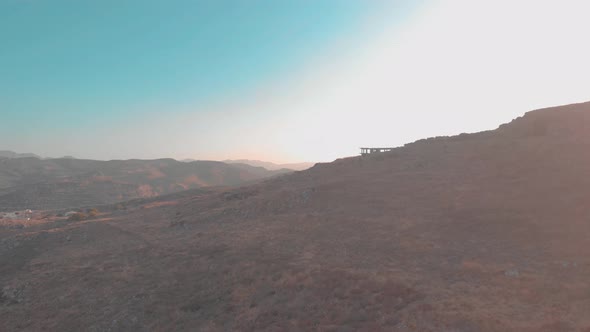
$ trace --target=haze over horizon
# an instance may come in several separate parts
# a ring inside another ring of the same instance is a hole
[[[359,146],[397,146],[420,138],[492,129],[532,109],[586,101],[590,84],[590,49],[584,44],[590,23],[585,17],[590,7],[586,1],[469,1],[465,0],[381,1],[369,2],[357,0],[221,2],[196,1],[103,1],[90,4],[63,0],[49,2],[7,0],[0,4],[0,126],[0,149],[34,153],[49,157],[69,155],[92,159],[127,159],[132,158],[257,159],[275,162],[326,161],[357,154]]]

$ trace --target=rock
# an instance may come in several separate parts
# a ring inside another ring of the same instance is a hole
[[[3,287],[0,293],[0,303],[2,303],[8,305],[14,305],[23,302],[24,297],[23,299],[24,286],[16,287],[7,286]]]
[[[311,196],[311,194],[316,190],[312,188],[306,190],[301,193],[301,202],[304,204],[308,202]]]
[[[508,277],[518,277],[520,276],[520,272],[516,269],[509,269],[504,272],[504,275]]]
[[[577,263],[575,262],[564,261],[560,263],[563,268],[568,268],[572,267],[573,268],[577,267]]]

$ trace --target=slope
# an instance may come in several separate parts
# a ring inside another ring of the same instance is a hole
[[[0,318],[10,329],[93,330],[131,331],[136,330],[272,331],[283,330],[356,331],[590,331],[590,290],[590,152],[590,103],[534,111],[493,131],[419,141],[387,153],[343,159],[233,190],[203,193],[177,199],[169,198],[128,211],[105,215],[103,219],[84,223],[46,224],[23,229],[2,229],[0,284],[4,286]]]

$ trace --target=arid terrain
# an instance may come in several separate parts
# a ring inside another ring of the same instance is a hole
[[[289,169],[299,171],[308,169],[315,165],[314,163],[306,162],[300,163],[278,164],[256,160],[251,160],[241,159],[239,160],[224,160],[223,162],[230,164],[245,164],[256,167],[262,167],[269,170],[274,170]]]
[[[40,159],[29,154],[19,155],[13,153],[13,158],[0,157],[0,212],[13,211],[28,209],[40,210],[73,208],[113,203],[138,198],[154,197],[190,189],[214,186],[235,186],[289,172],[289,169],[269,170],[244,164],[230,164],[214,161],[202,161],[182,162],[171,159],[147,160],[120,160],[102,161],[67,158],[51,159]]]
[[[61,219],[31,220],[26,225],[4,224],[0,228],[0,329],[4,331],[468,331],[590,331],[590,103],[533,111],[493,131],[422,140],[388,152],[344,159],[232,189],[211,188],[129,203],[126,210],[104,209],[93,219],[76,222]]]

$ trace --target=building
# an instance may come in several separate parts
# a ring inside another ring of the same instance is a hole
[[[363,148],[362,146],[361,151],[361,155],[366,155],[375,153],[388,152],[393,150],[395,148]]]

